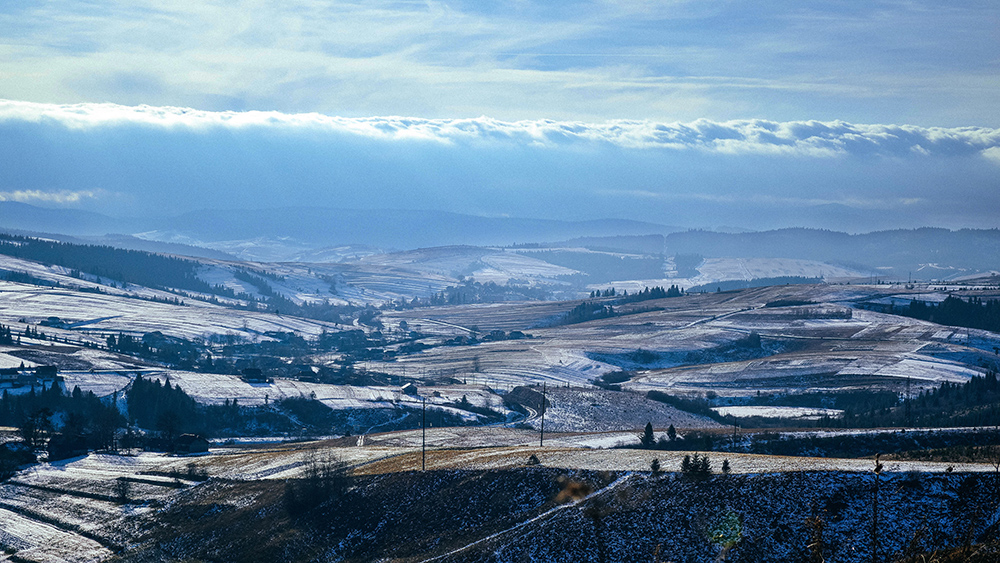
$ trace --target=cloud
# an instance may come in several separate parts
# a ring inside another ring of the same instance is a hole
[[[111,104],[80,104],[62,105],[0,100],[0,122],[54,123],[70,129],[81,130],[138,126],[195,131],[252,129],[291,134],[339,134],[388,141],[432,142],[447,145],[501,144],[519,147],[565,148],[607,145],[627,150],[691,150],[714,154],[811,157],[876,156],[886,157],[983,155],[991,158],[1000,143],[1000,129],[980,127],[948,128],[810,121],[779,122],[764,120],[734,120],[722,122],[701,119],[688,123],[658,123],[649,121],[619,120],[595,123],[542,120],[506,122],[486,117],[471,119],[425,119],[409,117],[345,118],[314,113],[288,114],[274,111],[216,112],[174,107],[126,106]]]
[[[982,155],[986,158],[993,161],[999,165],[1000,165],[1000,147],[992,146],[982,150]]]
[[[861,216],[839,213],[864,228],[891,226],[1000,226],[993,210],[1000,207],[1000,181],[996,172],[1000,145],[1000,130],[984,127],[925,127],[902,124],[861,124],[839,121],[707,120],[660,122],[649,120],[572,121],[548,119],[508,121],[491,118],[433,119],[396,116],[350,117],[270,111],[206,111],[187,108],[98,104],[50,104],[0,100],[0,193],[39,203],[63,204],[118,215],[168,214],[208,208],[269,208],[297,206],[432,209],[474,214],[564,218],[624,217],[684,226],[739,225],[751,228],[801,224],[834,228],[839,222],[822,213],[801,216],[805,209],[837,207],[868,213]]]
[[[127,105],[190,106],[219,110],[276,109],[289,113],[315,111],[345,115],[420,115],[430,117],[473,117],[484,114],[508,120],[553,118],[594,122],[617,118],[693,121],[701,116],[718,121],[755,116],[784,121],[812,118],[884,123],[1000,125],[994,108],[1000,43],[981,40],[992,35],[1000,19],[1000,7],[987,2],[934,3],[929,0],[838,3],[804,0],[789,8],[787,2],[627,2],[596,0],[565,2],[498,1],[338,2],[236,0],[226,3],[107,0],[103,2],[5,2],[0,8],[2,69],[0,91],[5,97],[43,102],[111,101]]]
[[[63,205],[79,203],[86,199],[96,199],[101,195],[99,191],[91,190],[76,191],[62,190],[53,192],[40,190],[16,190],[14,191],[0,191],[0,201],[12,201],[24,203],[47,203]]]

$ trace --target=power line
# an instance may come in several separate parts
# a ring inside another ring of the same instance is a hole
[[[421,471],[425,471],[426,465],[426,398],[422,398],[422,466]]]
[[[542,392],[541,405],[539,410],[541,418],[540,433],[540,447],[543,447],[544,437],[544,419],[546,399],[546,385],[543,381],[543,388]]]

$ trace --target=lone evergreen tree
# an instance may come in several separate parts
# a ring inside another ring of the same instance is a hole
[[[655,439],[653,429],[651,422],[647,422],[647,423],[643,432],[640,436],[640,442],[643,447],[648,449],[653,447],[655,443]]]
[[[670,442],[674,442],[675,441],[677,437],[677,433],[675,428],[672,423],[668,428],[667,431],[667,435]]]
[[[695,454],[695,458],[697,473],[697,477],[704,478],[710,476],[712,472],[709,458],[707,455],[701,456],[700,461],[698,458],[698,454]]]

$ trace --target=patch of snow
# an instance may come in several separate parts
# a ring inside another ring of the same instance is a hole
[[[817,420],[824,417],[837,418],[843,414],[843,410],[835,409],[780,406],[726,406],[724,407],[713,407],[712,410],[723,416],[733,416],[739,418],[753,417],[770,418],[794,418],[808,420]]]

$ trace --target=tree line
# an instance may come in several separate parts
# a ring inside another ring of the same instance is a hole
[[[6,234],[0,234],[0,254],[51,264],[63,266],[77,272],[84,271],[99,277],[155,288],[170,287],[208,293],[213,293],[211,286],[195,276],[198,262],[141,251],[120,249],[109,246],[79,245]]]
[[[300,430],[281,409],[247,408],[228,400],[219,405],[201,405],[175,384],[138,376],[124,393],[126,409],[119,410],[119,393],[101,399],[91,391],[82,392],[78,386],[70,392],[64,391],[59,384],[31,388],[27,393],[13,394],[6,390],[0,395],[0,426],[16,427],[26,451],[46,450],[50,461],[83,454],[90,450],[115,451],[143,448],[171,452],[175,441],[183,433],[197,433],[208,437],[245,434],[257,429],[270,433]],[[296,415],[302,415],[302,409],[297,409]]]
[[[68,394],[57,384],[53,384],[47,388],[43,384],[37,392],[33,386],[28,393],[11,394],[6,389],[0,397],[0,425],[18,427],[22,440],[29,449],[48,448],[51,459],[60,459],[81,451],[85,452],[89,449],[108,449],[114,447],[116,430],[125,426],[127,420],[119,413],[113,396],[110,401],[103,401],[90,391],[84,393],[77,386]]]
[[[996,299],[983,300],[977,296],[968,300],[953,296],[949,296],[944,300],[936,305],[913,299],[907,307],[889,307],[887,312],[899,315],[937,323],[944,325],[980,329],[995,332],[1000,332],[1000,300]]]
[[[492,282],[481,283],[469,278],[462,285],[446,287],[443,291],[433,293],[427,298],[414,297],[410,302],[400,301],[394,308],[398,310],[417,307],[468,304],[528,300],[546,300],[549,296],[549,292],[544,288],[518,284],[509,282],[503,286]]]
[[[651,288],[647,286],[643,290],[629,294],[627,290],[619,292],[613,287],[603,290],[594,290],[590,292],[589,298],[613,297],[620,296],[621,298],[616,303],[629,303],[662,298],[679,297],[684,294],[683,290],[676,285],[672,285],[668,288],[657,286]]]
[[[845,410],[843,416],[838,419],[819,421],[821,425],[848,427],[902,427],[909,426],[932,427],[973,426],[1000,426],[1000,385],[996,371],[991,371],[983,375],[974,377],[964,383],[942,382],[939,387],[923,391],[913,397],[893,401],[891,405],[873,405],[869,408]]]

